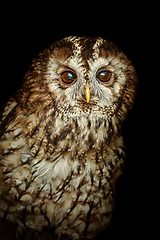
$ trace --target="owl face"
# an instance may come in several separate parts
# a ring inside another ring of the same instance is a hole
[[[122,119],[131,107],[132,106],[135,92],[136,82],[136,73],[131,63],[118,47],[114,44],[102,38],[92,37],[75,37],[71,36],[63,39],[61,41],[57,42],[38,56],[38,61],[33,62],[31,67],[35,69],[30,72],[35,74],[37,74],[37,79],[42,79],[42,72],[44,81],[43,86],[50,94],[54,100],[56,107],[61,106],[61,109],[69,111],[71,115],[78,111],[80,115],[84,113],[87,114],[93,113],[102,117],[108,117],[109,114],[112,115],[120,109],[122,110],[120,114]]]

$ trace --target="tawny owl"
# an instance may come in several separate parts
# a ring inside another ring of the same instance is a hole
[[[135,70],[132,64],[121,50],[114,43],[99,37],[78,37],[70,36],[56,42],[38,55],[32,62],[25,75],[21,89],[13,96],[9,100],[2,111],[0,123],[0,218],[11,221],[17,225],[17,234],[24,230],[39,232],[49,229],[53,230],[58,239],[65,235],[72,240],[81,239],[92,239],[109,224],[114,206],[115,194],[115,184],[123,169],[125,157],[125,148],[121,132],[122,123],[133,104],[137,85],[137,78]]]

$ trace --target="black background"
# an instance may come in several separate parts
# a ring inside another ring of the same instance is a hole
[[[151,87],[150,83],[151,73],[147,73],[152,70],[149,61],[149,55],[152,51],[151,42],[150,20],[144,10],[131,4],[130,6],[124,6],[123,10],[118,8],[113,11],[110,7],[101,5],[94,9],[85,9],[85,7],[73,9],[59,9],[48,6],[47,10],[42,7],[41,11],[33,9],[31,5],[28,12],[23,5],[21,10],[13,11],[11,6],[9,11],[4,9],[6,14],[1,23],[1,67],[0,94],[0,105],[2,106],[12,93],[20,87],[27,67],[36,54],[55,41],[69,35],[79,35],[77,36],[87,35],[100,36],[109,39],[118,45],[132,61],[137,71],[139,79],[139,86],[136,101],[133,109],[126,120],[123,126],[123,135],[127,148],[128,156],[124,172],[117,184],[117,192],[116,205],[112,220],[107,229],[96,238],[107,239],[114,239],[118,237],[125,239],[129,239],[136,236],[143,237],[150,232],[150,225],[151,221],[150,214],[153,210],[150,204],[150,197],[152,190],[151,176],[149,172],[153,170],[147,167],[154,156],[150,160],[149,155],[151,144],[150,131],[151,116],[148,109],[150,105],[151,95],[147,96]]]

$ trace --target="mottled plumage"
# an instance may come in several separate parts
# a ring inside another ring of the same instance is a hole
[[[115,184],[123,169],[125,157],[125,148],[121,132],[121,125],[128,112],[132,107],[135,95],[137,80],[134,68],[128,59],[116,45],[102,38],[90,37],[77,37],[71,36],[55,43],[38,55],[32,62],[25,75],[22,87],[15,96],[11,97],[2,111],[0,123],[0,218],[12,221],[17,227],[17,235],[24,230],[40,232],[51,228],[60,240],[62,234],[73,240],[78,239],[92,239],[107,226],[111,219],[115,197]]]

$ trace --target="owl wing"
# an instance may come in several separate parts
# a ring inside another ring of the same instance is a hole
[[[14,97],[10,97],[10,98],[6,104],[5,104],[0,113],[0,137],[2,136],[5,130],[7,123],[11,120],[11,116],[12,116],[15,109],[17,105],[17,102],[15,98]]]
[[[0,159],[1,165],[5,165],[4,171],[8,171],[21,165],[28,161],[31,161],[31,158],[41,160],[44,156],[46,151],[54,152],[55,148],[51,150],[49,147],[49,140],[48,136],[50,136],[50,127],[54,121],[54,114],[55,110],[52,103],[49,101],[46,108],[46,105],[39,107],[33,107],[31,110],[23,107],[24,102],[22,98],[21,92],[17,92],[14,96],[9,99],[5,106],[4,106],[0,115]],[[48,158],[51,155],[48,153]],[[55,158],[55,156],[52,157]]]

